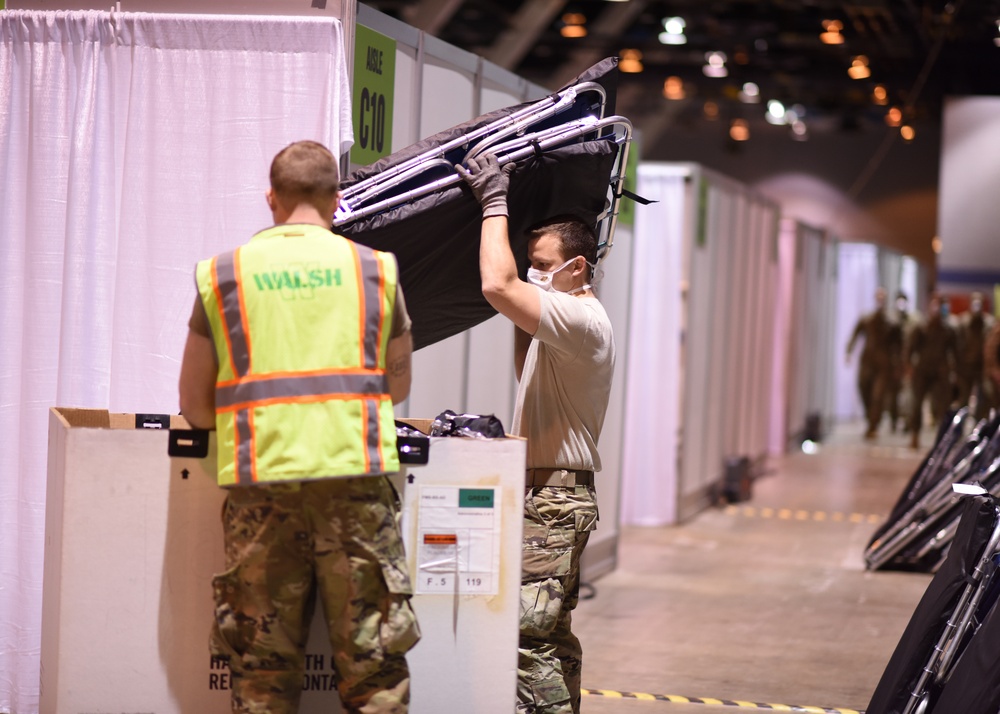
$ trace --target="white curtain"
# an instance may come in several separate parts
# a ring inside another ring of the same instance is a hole
[[[677,510],[677,450],[682,380],[680,358],[682,339],[681,313],[682,293],[681,289],[685,208],[685,174],[651,165],[640,165],[637,186],[638,194],[657,202],[636,212],[633,254],[629,335],[622,466],[622,521],[626,524],[651,526],[674,522]]]
[[[839,421],[864,419],[864,412],[857,386],[857,374],[862,344],[856,344],[850,363],[846,364],[843,356],[855,326],[860,317],[875,308],[875,293],[879,283],[879,269],[878,248],[875,244],[853,243],[841,243],[839,247],[837,313],[834,347],[838,359],[834,362],[837,389],[836,394],[835,415]]]
[[[48,410],[52,406],[103,408],[113,411],[176,413],[176,384],[188,316],[194,299],[193,269],[195,261],[239,244],[272,222],[263,198],[271,157],[291,140],[314,139],[341,153],[353,143],[343,29],[334,18],[7,11],[0,14],[0,257],[5,278],[0,289],[0,617],[0,711],[38,712],[38,695]],[[120,474],[121,479],[143,478],[143,474]]]
[[[792,355],[790,347],[793,331],[795,264],[797,241],[797,225],[792,219],[786,218],[781,220],[778,238],[778,272],[772,348],[773,352],[771,383],[771,400],[768,444],[770,453],[776,455],[785,453],[789,443],[789,398],[791,391],[790,363]]]

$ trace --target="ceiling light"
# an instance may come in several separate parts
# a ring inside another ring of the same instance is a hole
[[[851,66],[848,70],[848,73],[851,78],[857,80],[869,77],[871,73],[868,64],[867,56],[861,55],[853,57]]]
[[[677,100],[684,99],[686,95],[683,83],[680,77],[674,76],[670,76],[664,81],[663,93],[664,97],[669,100]]]
[[[641,61],[642,53],[636,49],[624,49],[620,51],[619,71],[626,73],[638,73],[642,72],[644,68]]]
[[[719,78],[726,77],[729,73],[725,66],[726,56],[724,52],[709,52],[705,54],[706,63],[703,67],[703,72],[707,77]]]
[[[586,17],[581,13],[567,13],[562,16],[562,26],[560,30],[561,37],[572,38],[579,38],[587,36],[586,21]]]
[[[686,27],[686,24],[682,17],[671,17],[663,19],[663,25],[666,32],[672,34],[678,35],[683,34]]]
[[[808,140],[808,133],[807,128],[804,122],[800,120],[797,120],[791,124],[792,138],[797,141],[804,141]]]
[[[706,120],[711,121],[718,119],[719,115],[719,108],[716,102],[709,100],[704,103],[703,108],[703,113]]]
[[[901,125],[902,121],[902,111],[897,107],[891,107],[888,111],[885,117],[886,124],[891,127],[897,127]]]
[[[770,123],[776,125],[781,125],[786,123],[786,110],[783,104],[777,100],[769,100],[767,104],[767,111],[764,118]]]
[[[822,24],[825,31],[820,34],[820,39],[824,44],[837,45],[844,43],[844,38],[841,32],[843,26],[841,22],[836,20],[824,20]]]
[[[877,105],[886,105],[888,102],[887,91],[884,85],[878,83],[873,90],[873,102]]]
[[[1000,36],[996,36],[998,37],[994,37],[994,44],[999,47],[1000,47]],[[1000,33],[1000,20],[997,20],[996,25],[997,23],[998,33]]]
[[[760,102],[760,91],[758,85],[752,82],[748,82],[743,85],[743,89],[739,92],[738,97],[741,102],[753,104]]]
[[[658,39],[661,44],[668,45],[682,45],[687,43],[687,37],[683,34],[675,34],[667,32],[663,32],[658,35]]]
[[[731,138],[735,141],[747,141],[750,136],[748,123],[745,119],[740,118],[732,120],[729,133]]]
[[[900,134],[903,140],[907,142],[912,141],[915,137],[915,131],[911,126],[907,125],[900,126]]]

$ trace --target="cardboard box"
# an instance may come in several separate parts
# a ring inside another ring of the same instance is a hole
[[[229,711],[229,671],[208,656],[208,638],[212,616],[211,575],[224,569],[220,513],[226,493],[215,485],[214,441],[204,458],[169,458],[169,428],[186,429],[182,418],[153,415],[110,414],[103,410],[51,409],[42,616],[40,711],[44,714],[99,712],[158,714],[221,714]],[[411,466],[394,478],[404,501],[403,527],[409,565],[418,592],[413,601],[424,636],[410,654],[413,714],[467,713],[506,714],[514,710],[525,443],[518,439],[431,438],[428,464]],[[339,712],[321,610],[313,617],[301,713]]]

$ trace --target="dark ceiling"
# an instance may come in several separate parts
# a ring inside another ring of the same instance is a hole
[[[820,133],[885,130],[887,110],[898,106],[905,125],[938,127],[944,96],[1000,94],[1000,49],[997,45],[1000,0],[857,0],[851,3],[832,0],[629,0],[622,2],[599,0],[369,0],[365,4],[487,59],[551,90],[560,87],[602,57],[623,55],[625,50],[641,51],[642,72],[621,75],[617,113],[628,117],[643,133],[647,149],[655,154],[655,145],[674,124],[692,124],[706,117],[762,123],[768,100],[777,99],[800,115],[802,138]],[[684,18],[686,45],[664,45],[658,39],[667,17]],[[703,71],[707,52],[724,52],[728,77],[708,78]],[[587,35],[568,39],[560,33],[570,13],[582,16]],[[846,73],[856,55],[866,55],[872,76],[857,81]],[[832,45],[821,42],[824,21],[840,21],[843,44]],[[680,78],[685,97],[672,100],[664,97],[664,83],[670,77]],[[739,93],[747,81],[758,85],[762,102],[745,103]],[[886,104],[877,104],[873,94],[877,84],[886,88]],[[791,122],[780,129],[791,132]]]

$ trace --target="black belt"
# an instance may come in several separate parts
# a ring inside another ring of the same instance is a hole
[[[526,470],[526,487],[551,486],[561,486],[565,487],[582,486],[592,486],[594,482],[594,472],[590,471],[547,468],[536,468]]]

